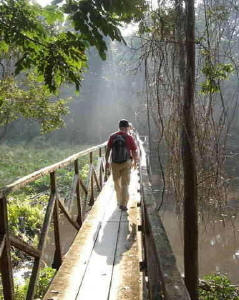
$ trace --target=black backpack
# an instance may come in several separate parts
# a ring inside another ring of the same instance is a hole
[[[122,163],[125,162],[130,159],[130,155],[128,150],[126,146],[126,135],[116,135],[113,137],[112,146],[112,162],[118,163]]]

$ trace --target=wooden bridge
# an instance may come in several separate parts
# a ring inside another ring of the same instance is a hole
[[[127,212],[121,210],[117,207],[115,193],[112,178],[106,173],[104,156],[105,150],[105,144],[99,145],[73,155],[58,163],[35,172],[7,186],[0,191],[0,263],[3,292],[4,299],[10,300],[14,299],[13,267],[11,261],[11,247],[16,248],[34,259],[26,300],[35,299],[34,295],[39,271],[41,267],[49,229],[52,222],[54,227],[54,236],[55,252],[52,264],[57,271],[44,297],[45,300],[61,299],[96,300],[131,299],[173,299],[178,300],[190,298],[176,266],[176,261],[159,216],[155,208],[155,201],[148,176],[146,162],[146,155],[141,141],[137,138],[138,144],[141,154],[140,168],[131,171],[130,198]],[[49,176],[50,195],[37,248],[9,232],[7,211],[9,194],[44,176]],[[57,185],[57,170],[72,166],[74,170],[74,175],[71,194],[66,204],[59,195]],[[62,214],[66,217],[69,223],[78,231],[72,244],[64,257],[62,249],[62,237],[60,226]],[[87,181],[83,183],[78,161],[81,157],[89,154],[89,172]],[[71,208],[77,207],[76,211]]]

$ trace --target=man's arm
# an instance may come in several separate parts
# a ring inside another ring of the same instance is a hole
[[[132,153],[133,163],[133,167],[136,168],[138,160],[140,160],[138,158],[138,154],[137,150],[132,150],[131,153]]]
[[[136,168],[138,160],[139,160],[138,156],[137,145],[134,138],[131,136],[129,136],[129,141],[131,153],[133,161],[133,165],[131,165],[135,168]]]
[[[106,151],[105,156],[106,164],[108,162],[110,154],[111,149],[108,145]]]
[[[106,148],[105,158],[106,164],[106,169],[109,168],[109,159],[112,146],[112,135],[111,135],[108,140]]]

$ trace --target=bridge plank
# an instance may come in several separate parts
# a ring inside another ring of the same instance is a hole
[[[112,192],[112,196],[104,200],[105,211],[102,219],[101,226],[94,248],[92,252],[82,284],[79,288],[79,292],[76,299],[79,300],[98,299],[107,299],[109,292],[114,260],[118,235],[118,233],[121,215],[121,210],[117,208],[115,195],[113,187],[113,181],[109,186]]]
[[[103,200],[106,198],[112,198],[113,190],[109,186],[113,184],[109,181],[108,181],[103,188],[95,204],[92,208],[89,214],[85,220],[81,228],[67,254],[58,272],[52,282],[46,294],[43,299],[48,300],[52,299],[57,300],[67,300],[76,298],[82,281],[84,277],[87,266],[101,226],[101,221],[103,218],[104,213],[104,209]]]
[[[138,176],[136,176],[136,171],[133,171],[131,176],[130,195],[130,199],[128,205],[128,214],[123,213],[121,220],[118,240],[113,272],[111,289],[110,291],[109,300],[113,300],[118,299],[122,300],[127,299],[134,300],[138,300],[142,299],[142,274],[139,269],[139,260],[141,257],[139,244],[140,240],[138,237],[138,233],[137,228],[138,223],[140,214],[139,208],[137,208],[137,203],[140,199],[140,195],[137,191],[138,181]]]
[[[114,260],[117,241],[118,236],[118,232],[120,221],[110,221],[104,223],[99,233],[98,238],[91,256],[87,271],[77,297],[76,300],[101,299],[107,299],[109,292]],[[119,210],[118,212],[119,216],[121,213]]]

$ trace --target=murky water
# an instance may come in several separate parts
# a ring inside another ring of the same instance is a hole
[[[200,220],[199,227],[199,261],[200,277],[207,274],[218,272],[227,274],[233,283],[239,284],[239,217],[224,216],[222,219],[208,221],[209,219]],[[160,213],[162,218],[163,223],[167,232],[170,243],[176,256],[178,268],[182,274],[183,272],[183,221],[182,216],[177,216],[175,212],[169,210],[165,210]]]
[[[227,275],[234,284],[239,284],[239,176],[239,166],[237,161],[231,161],[233,160],[227,162],[227,173],[229,174],[230,182],[227,196],[228,200],[225,207],[221,207],[220,212],[214,208],[208,203],[206,208],[201,208],[199,220],[199,274],[201,279],[205,275],[219,272]],[[184,271],[183,242],[183,209],[180,213],[176,213],[175,203],[173,199],[166,194],[163,205],[160,211],[160,215],[168,236],[171,246],[176,257],[178,269],[183,275]],[[156,190],[159,188],[160,176],[155,174],[151,176],[152,183]],[[157,192],[157,198],[161,199]]]

